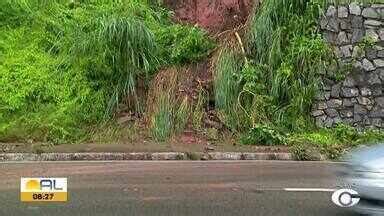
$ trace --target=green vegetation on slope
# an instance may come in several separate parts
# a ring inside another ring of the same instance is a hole
[[[216,45],[206,32],[194,26],[176,24],[171,21],[171,12],[159,6],[160,1],[148,0],[2,0],[0,7],[0,142],[48,141],[53,143],[78,142],[89,139],[90,131],[103,131],[100,127],[111,125],[107,121],[118,111],[119,105],[123,104],[139,117],[147,112],[149,130],[153,138],[163,142],[175,133],[182,132],[188,123],[197,131],[204,131],[206,110],[211,98],[207,90],[199,86],[198,93],[193,101],[177,95],[177,74],[184,65],[207,58]],[[217,53],[214,63],[214,100],[218,118],[245,145],[290,145],[299,159],[308,159],[308,152],[313,148],[335,159],[345,150],[358,144],[383,140],[382,132],[374,130],[360,131],[342,124],[333,129],[316,129],[309,115],[313,100],[321,83],[320,75],[330,64],[335,64],[331,50],[318,31],[318,19],[329,1],[323,0],[265,0],[252,17],[246,28],[246,34],[242,41],[237,33],[235,41],[224,42]],[[169,74],[160,74],[157,87],[150,96],[151,105],[143,95],[147,95],[148,85],[159,70],[164,68]],[[103,132],[118,136],[113,124]],[[339,80],[344,74],[336,74]]]
[[[224,58],[231,53],[220,55],[217,67],[218,74],[232,74],[238,79],[232,83],[241,83],[233,88],[237,88],[238,95],[232,95],[234,91],[230,93],[225,93],[221,89],[224,84],[216,83],[216,92],[224,93],[229,98],[233,98],[231,103],[236,106],[240,106],[251,122],[251,127],[257,124],[272,124],[283,129],[296,130],[306,127],[306,115],[310,109],[312,103],[312,99],[316,92],[317,86],[320,82],[317,75],[332,61],[331,50],[316,30],[317,19],[320,15],[322,5],[313,1],[293,0],[287,1],[269,0],[264,2],[253,18],[249,27],[249,36],[247,40],[247,60],[237,60],[237,64],[242,64],[240,71],[227,67],[222,67],[220,58]],[[217,109],[227,109],[218,103]],[[231,124],[229,128],[235,128]]]
[[[331,158],[336,158],[349,146],[353,146],[364,141],[379,141],[384,139],[381,131],[370,130],[366,132],[360,132],[350,127],[341,125],[342,131],[349,134],[351,138],[345,139],[337,134],[338,129],[316,129],[309,114],[316,94],[321,83],[321,73],[331,65],[336,63],[330,48],[320,33],[318,27],[318,21],[329,2],[325,0],[265,0],[253,16],[247,30],[246,51],[245,55],[241,50],[242,42],[239,49],[223,48],[220,53],[216,65],[215,80],[215,92],[217,100],[216,107],[222,115],[221,119],[233,132],[243,134],[239,139],[243,144],[260,145],[287,144],[300,146],[305,141],[307,147],[314,146],[320,149]],[[226,46],[233,47],[232,43],[227,43]],[[336,78],[344,75],[336,74]]]
[[[287,1],[269,0],[264,2],[252,19],[248,29],[249,36],[247,40],[247,54],[244,59],[233,59],[235,65],[242,65],[239,70],[228,67],[222,67],[220,59],[232,53],[221,54],[216,69],[218,74],[228,74],[238,80],[231,79],[232,86],[228,88],[228,83],[220,82],[215,86],[216,96],[224,94],[231,99],[230,104],[223,105],[217,104],[218,110],[228,110],[228,107],[237,106],[244,112],[246,118],[242,122],[250,122],[249,128],[242,128],[237,125],[227,125],[231,128],[237,129],[241,132],[249,130],[259,124],[271,125],[286,132],[304,130],[310,126],[308,116],[317,87],[320,83],[319,74],[333,60],[330,49],[317,30],[317,21],[321,12],[321,8],[326,4],[311,0],[291,0]],[[222,89],[237,89],[225,94]],[[222,60],[228,64],[228,60]],[[220,75],[215,78],[221,79]],[[225,48],[222,52],[227,52]]]
[[[204,31],[196,28],[172,23],[168,10],[153,6],[144,0],[123,0],[115,1],[103,0],[95,1],[89,0],[79,1],[57,0],[53,1],[35,0],[5,0],[0,2],[0,89],[0,141],[48,141],[56,143],[78,141],[86,137],[91,127],[109,118],[114,112],[118,104],[125,103],[135,112],[142,113],[144,109],[142,100],[137,93],[137,86],[139,82],[145,85],[158,68],[165,65],[180,64],[196,61],[207,56],[214,45]]]

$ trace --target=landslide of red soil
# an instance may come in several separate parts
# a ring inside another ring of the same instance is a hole
[[[165,68],[159,71],[151,83],[148,91],[146,109],[146,116],[143,124],[148,126],[150,117],[154,110],[156,104],[156,100],[162,92],[170,91],[172,100],[180,102],[186,97],[191,106],[195,103],[201,90],[207,93],[208,98],[204,105],[204,114],[202,122],[204,128],[213,128],[219,131],[225,131],[225,127],[221,122],[214,109],[213,86],[213,73],[212,68],[218,51],[215,51],[206,59],[196,63],[192,63],[181,68]],[[219,44],[225,41],[234,46],[238,46],[238,42],[234,34],[235,31],[241,33],[242,30],[237,29],[246,23],[253,8],[257,8],[262,0],[164,0],[164,5],[175,12],[174,20],[181,22],[196,25],[205,29],[212,35],[216,35]],[[206,136],[195,130],[189,123],[184,132],[174,138],[185,145],[193,144],[202,145],[209,143]]]
[[[165,0],[164,2],[166,6],[175,12],[175,18],[179,21],[198,25],[206,29],[211,32],[221,32],[227,30],[232,29],[242,24],[247,20],[248,16],[252,9],[254,5],[253,4],[258,4],[259,1],[255,1],[257,3],[253,3],[254,0]]]

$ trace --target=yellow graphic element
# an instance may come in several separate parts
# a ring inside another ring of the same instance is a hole
[[[26,185],[26,189],[29,190],[40,190],[40,183],[38,181],[34,180],[31,180],[27,182]]]
[[[49,193],[43,192],[45,193],[24,192],[21,192],[20,196],[20,200],[23,202],[67,202],[68,200],[68,193],[66,192],[59,192]]]
[[[68,202],[67,182],[67,178],[21,178],[20,183],[20,200],[23,202]]]

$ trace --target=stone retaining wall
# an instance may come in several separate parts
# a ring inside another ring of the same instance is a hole
[[[321,20],[320,24],[324,37],[332,46],[339,63],[336,70],[330,69],[324,73],[322,91],[318,96],[313,108],[312,115],[315,119],[317,125],[323,127],[329,127],[333,126],[337,123],[344,123],[359,127],[375,127],[380,128],[384,127],[384,96],[383,92],[384,78],[384,4],[364,5],[356,3],[352,3],[348,5],[338,6],[330,6]],[[339,72],[344,69],[347,73],[344,79],[338,81],[328,77],[334,77],[335,70]]]

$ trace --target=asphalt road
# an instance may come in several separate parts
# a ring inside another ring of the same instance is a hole
[[[249,162],[197,162],[176,161],[172,162],[147,162],[77,162],[55,163],[0,163],[0,216],[22,216],[26,215],[51,216],[68,216],[87,215],[91,216],[134,215],[144,216],[149,215],[179,216],[188,215],[194,216],[207,215],[223,216],[228,215],[259,215],[263,216],[294,215],[314,216],[319,215],[354,215],[344,209],[336,207],[331,201],[331,192],[289,192],[286,188],[293,188],[306,189],[310,188],[329,189],[336,188],[339,183],[333,174],[337,164],[320,162],[263,162],[259,161]],[[68,177],[69,202],[60,204],[36,204],[20,203],[19,198],[20,177]]]

